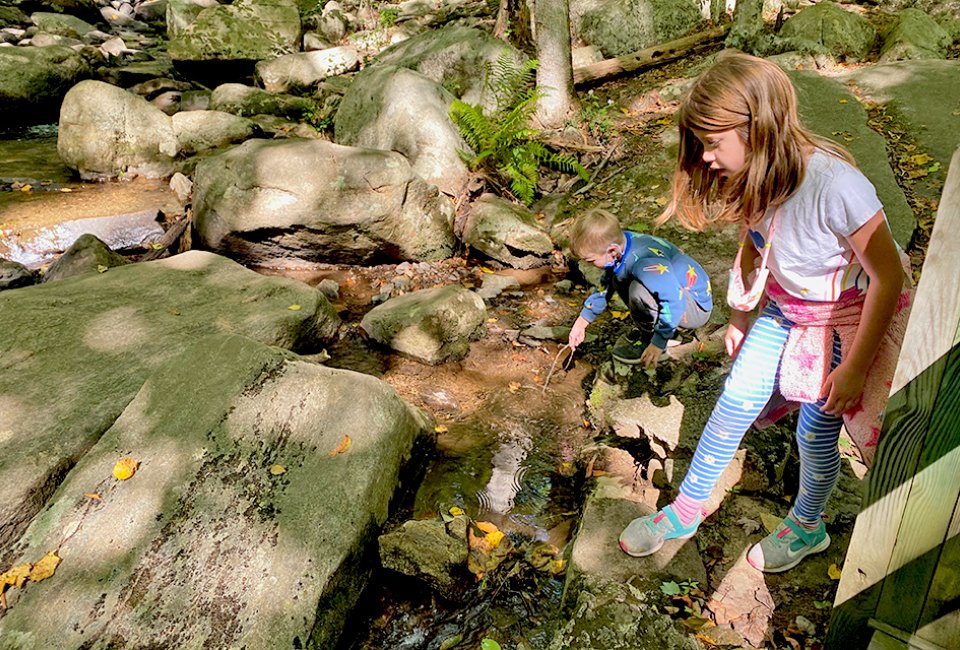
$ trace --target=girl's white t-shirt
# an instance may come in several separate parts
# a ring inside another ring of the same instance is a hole
[[[771,274],[786,292],[798,298],[815,301],[836,301],[842,292],[853,287],[866,290],[868,278],[847,239],[882,208],[873,184],[855,167],[821,150],[816,150],[808,161],[805,176],[796,192],[780,206],[768,263]],[[770,208],[761,223],[751,229],[751,238],[761,251],[775,210]]]

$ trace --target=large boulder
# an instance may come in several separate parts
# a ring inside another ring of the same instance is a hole
[[[84,234],[75,241],[47,270],[43,276],[43,282],[62,280],[77,275],[90,272],[104,272],[111,268],[124,265],[130,263],[127,259],[113,251],[102,241],[92,234]]]
[[[265,343],[293,349],[314,348],[333,335],[340,321],[329,303],[316,289],[292,280],[264,277],[222,257],[193,250],[161,261],[133,264],[50,283],[0,293],[0,358],[4,358],[4,370],[0,375],[0,549],[8,549],[58,487],[67,471],[95,444],[134,397],[149,374],[193,341],[212,333],[240,334]]]
[[[234,3],[202,8],[190,24],[182,27],[168,28],[169,38],[168,53],[176,61],[244,60],[258,61],[298,51],[301,25],[299,11],[295,0],[239,0]]]
[[[255,67],[257,76],[267,91],[275,93],[282,93],[295,91],[314,90],[322,79],[352,71],[359,65],[359,55],[356,48],[345,46],[316,51],[288,54],[270,60],[258,62]]]
[[[337,645],[345,618],[356,603],[376,562],[376,537],[414,447],[433,438],[428,420],[400,398],[388,384],[368,375],[323,367],[240,335],[214,335],[177,346],[183,352],[155,361],[140,388],[97,443],[62,469],[67,477],[8,557],[16,563],[34,562],[54,548],[62,561],[52,577],[6,593],[8,608],[0,622],[0,647],[70,650],[85,648],[331,648]],[[139,462],[135,475],[121,483],[110,475],[116,462],[124,456]],[[20,431],[16,443],[24,446],[35,438]]]
[[[450,285],[443,287],[414,291],[391,299],[369,311],[362,319],[361,326],[368,335],[378,342],[426,363],[436,364],[465,357],[469,351],[469,343],[478,333],[486,319],[486,309],[479,295],[459,285]]]
[[[404,157],[393,152],[347,147],[324,141],[295,140],[283,141],[250,140],[237,147],[201,162],[195,171],[194,222],[200,241],[206,246],[250,263],[319,262],[364,264],[379,261],[435,261],[453,254],[452,202],[417,177]]]
[[[236,83],[225,83],[216,87],[211,94],[209,108],[213,110],[226,112],[243,117],[258,115],[269,115],[298,120],[307,118],[318,113],[322,110],[319,104],[311,98],[269,92],[263,89]]]
[[[90,32],[96,30],[95,26],[81,19],[71,15],[48,12],[36,12],[30,15],[30,20],[40,32],[81,39]]]
[[[896,23],[884,34],[883,44],[881,48],[880,61],[885,62],[910,59],[944,59],[948,48],[953,43],[953,37],[928,14],[916,8],[908,8],[899,13]]]
[[[209,110],[200,110],[176,113],[172,117],[172,126],[178,145],[178,152],[187,155],[223,147],[247,139],[253,135],[256,129],[253,121],[226,112]]]
[[[437,30],[429,30],[389,47],[378,55],[374,65],[390,65],[412,69],[440,84],[452,95],[470,104],[478,104],[491,113],[499,109],[496,89],[490,88],[487,82],[488,71],[501,60],[510,66],[518,67],[527,57],[505,42],[477,29],[460,26],[448,26]]]
[[[74,84],[92,74],[90,64],[81,54],[68,47],[60,45],[52,45],[47,47],[0,47],[0,110],[5,122],[44,123],[56,118],[61,102]]]
[[[693,30],[701,20],[700,12],[693,2],[685,0],[605,0],[599,6],[584,12],[580,24],[579,36],[588,43],[597,46],[608,57],[618,56],[681,37]]]
[[[863,59],[871,50],[877,38],[877,31],[869,21],[861,15],[845,9],[833,2],[824,1],[803,9],[785,22],[779,36],[799,48],[856,61]]]
[[[550,263],[554,245],[549,235],[536,221],[535,217],[530,211],[491,194],[485,194],[472,204],[462,235],[464,243],[488,256],[514,268],[527,269],[546,265]]]
[[[173,174],[178,145],[170,117],[141,97],[117,87],[100,81],[87,80],[79,83],[68,92],[61,107],[57,148],[59,156],[66,166],[77,171],[81,178],[98,180],[122,175],[161,178]]]
[[[415,173],[447,194],[456,196],[468,180],[469,170],[457,151],[470,149],[449,116],[449,106],[456,99],[434,80],[411,70],[390,65],[376,65],[357,75],[340,104],[335,121],[335,140],[341,144],[400,152],[408,159]]]

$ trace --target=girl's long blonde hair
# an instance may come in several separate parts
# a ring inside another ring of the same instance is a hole
[[[817,146],[853,165],[854,161],[849,152],[837,143],[814,134],[802,125],[798,116],[796,93],[786,73],[772,62],[736,51],[721,52],[714,64],[695,81],[679,112],[679,155],[672,183],[672,199],[657,222],[663,223],[674,215],[685,227],[699,231],[714,223],[735,223],[756,224],[769,207],[779,205],[795,192],[804,177],[808,151]],[[735,130],[746,145],[745,163],[741,171],[723,178],[703,161],[704,147],[694,133],[694,129],[712,133]]]

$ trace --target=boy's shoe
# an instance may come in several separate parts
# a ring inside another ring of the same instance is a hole
[[[615,360],[625,364],[632,365],[639,364],[641,356],[652,338],[652,332],[644,332],[639,329],[634,329],[628,333],[619,337],[614,345],[612,352],[612,356]]]
[[[807,556],[826,550],[830,544],[830,538],[826,531],[822,520],[818,522],[817,528],[809,530],[797,523],[789,514],[781,523],[775,531],[753,546],[748,553],[747,560],[756,569],[770,573],[778,573],[791,569]]]
[[[633,557],[643,557],[653,554],[661,548],[666,540],[673,539],[689,539],[695,534],[703,518],[702,513],[698,513],[696,519],[690,524],[686,526],[682,523],[669,504],[657,513],[635,519],[624,529],[619,538],[619,545],[624,552]]]

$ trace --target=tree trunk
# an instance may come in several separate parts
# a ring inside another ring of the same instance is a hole
[[[538,103],[537,117],[545,128],[555,128],[562,127],[578,106],[573,89],[569,11],[569,0],[537,0],[534,7],[535,40],[539,66],[537,72],[537,87],[543,93]]]

